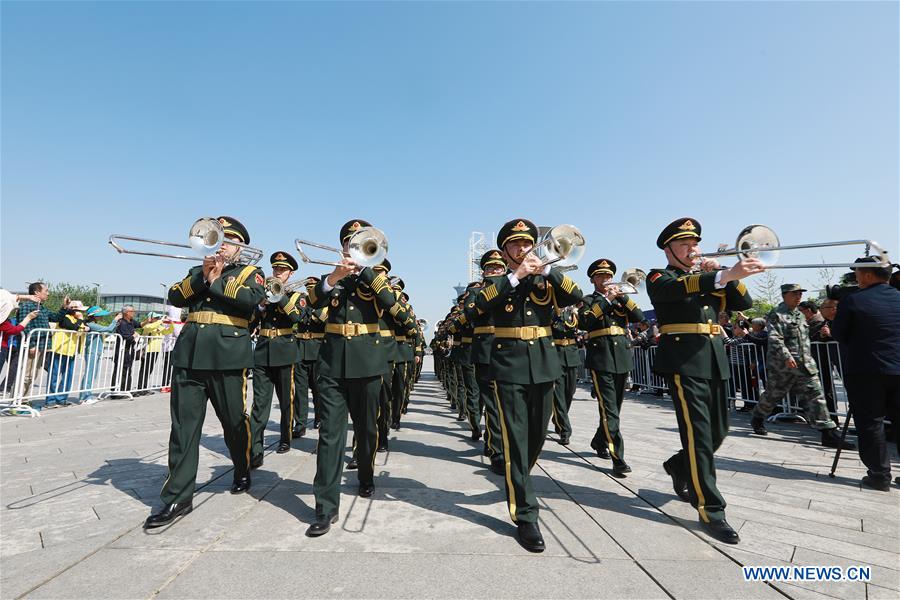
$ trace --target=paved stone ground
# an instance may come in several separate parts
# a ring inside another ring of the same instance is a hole
[[[731,434],[718,453],[719,482],[729,505],[729,520],[740,532],[743,542],[737,547],[716,544],[698,530],[694,511],[675,497],[660,463],[679,445],[676,424],[668,399],[630,394],[622,412],[628,458],[634,471],[626,480],[612,477],[609,462],[597,459],[588,446],[599,417],[587,389],[580,389],[571,412],[575,431],[571,447],[558,446],[551,435],[533,474],[542,504],[541,522],[548,550],[537,556],[519,548],[505,508],[502,478],[492,474],[464,425],[454,421],[427,362],[402,430],[391,433],[390,452],[377,456],[376,494],[370,499],[357,498],[355,474],[346,472],[340,522],[327,536],[312,540],[302,535],[314,516],[311,482],[315,471],[315,432],[296,442],[291,453],[267,453],[264,467],[254,472],[252,493],[235,497],[227,493],[231,472],[219,426],[211,411],[205,427],[194,513],[163,530],[144,533],[141,522],[158,503],[158,492],[166,474],[166,453],[169,424],[167,395],[47,411],[39,419],[2,418],[0,594],[4,598],[159,598],[331,597],[402,598],[593,598],[900,598],[900,490],[885,493],[860,489],[858,482],[864,471],[855,452],[843,454],[836,480],[826,477],[834,453],[820,448],[812,431],[800,425],[774,424],[767,439],[750,436],[747,417],[736,417]],[[871,583],[744,583],[739,565],[790,565],[871,565]],[[273,413],[267,442],[276,443],[277,415]]]

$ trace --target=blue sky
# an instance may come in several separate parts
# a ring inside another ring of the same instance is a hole
[[[36,277],[82,283],[101,281],[105,291],[155,293],[186,271],[187,262],[117,255],[105,242],[111,232],[182,241],[195,217],[228,214],[242,219],[265,252],[291,248],[297,236],[332,244],[345,220],[364,217],[388,233],[395,272],[404,277],[418,313],[433,322],[445,313],[454,285],[466,279],[466,247],[470,231],[496,232],[505,220],[523,216],[541,224],[573,223],[582,228],[590,247],[577,280],[587,288],[583,268],[593,257],[610,257],[622,268],[663,266],[654,238],[667,222],[687,214],[702,221],[707,249],[733,241],[741,227],[755,222],[773,226],[785,244],[864,237],[878,240],[900,258],[900,192],[898,188],[898,3],[363,3],[2,3],[2,250],[0,286],[17,289]],[[841,250],[803,255],[803,262],[852,258]],[[816,286],[816,273],[788,271],[788,277]],[[320,274],[323,269],[303,267],[302,274]]]

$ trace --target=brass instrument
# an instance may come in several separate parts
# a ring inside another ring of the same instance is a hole
[[[540,241],[527,252],[522,255],[522,259],[529,254],[534,253],[541,257],[543,266],[555,264],[561,267],[570,267],[576,264],[582,257],[585,251],[585,239],[578,228],[572,225],[562,224],[554,227],[548,231]]]
[[[632,268],[624,271],[619,282],[616,283],[608,282],[607,286],[614,286],[623,294],[638,294],[646,291],[646,272],[638,268]]]
[[[388,240],[382,231],[374,227],[362,227],[351,236],[348,243],[348,250],[346,254],[342,249],[299,239],[295,240],[295,246],[302,260],[306,263],[334,266],[340,266],[340,262],[333,262],[311,259],[304,250],[304,246],[312,247],[336,253],[342,257],[352,258],[360,267],[372,267],[382,263],[388,251]]]
[[[841,263],[823,263],[780,265],[776,264],[782,251],[827,247],[859,245],[864,246],[865,256],[875,256],[879,263],[870,263],[875,266],[889,267],[891,263],[886,250],[872,240],[852,240],[792,245],[782,245],[775,231],[764,225],[750,225],[741,230],[733,248],[720,247],[715,253],[697,253],[690,255],[695,262],[695,270],[699,268],[699,263],[702,259],[723,256],[736,256],[741,259],[755,258],[761,261],[767,269],[816,268],[852,268],[859,265],[853,262]]]
[[[168,242],[118,234],[111,235],[108,242],[118,253],[170,258],[194,261],[215,255],[224,243],[240,247],[240,252],[234,263],[251,265],[257,263],[263,256],[262,250],[237,241],[227,239],[224,232],[224,228],[218,220],[213,218],[200,218],[192,224],[188,236],[188,243]],[[122,245],[123,240],[143,244],[192,249],[195,255],[188,255],[156,252],[145,250],[130,249]]]

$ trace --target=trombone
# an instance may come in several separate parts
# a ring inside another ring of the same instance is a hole
[[[530,250],[522,255],[522,259],[532,253],[536,253],[542,260],[544,266],[556,264],[560,267],[570,267],[579,262],[585,251],[585,239],[578,228],[572,225],[562,224],[551,228],[538,243]]]
[[[333,262],[311,259],[304,250],[304,246],[312,247],[336,253],[341,256],[352,259],[361,267],[372,267],[382,263],[388,251],[388,240],[382,231],[374,227],[361,227],[349,239],[347,252],[335,247],[299,239],[295,239],[295,246],[301,258],[305,263],[335,266],[340,266],[340,262]]]
[[[305,279],[295,280],[290,280],[286,283],[282,283],[278,278],[271,276],[266,279],[265,287],[266,291],[266,301],[271,304],[280,302],[283,297],[296,291],[301,288],[305,288],[301,292],[301,296],[308,296],[305,287]]]
[[[638,268],[632,268],[624,271],[619,282],[615,283],[608,283],[609,286],[614,286],[623,294],[636,294],[643,293],[646,289],[645,282],[647,277],[646,272]]]
[[[170,242],[117,234],[111,235],[108,242],[119,254],[128,254],[161,257],[195,261],[206,257],[215,255],[224,243],[240,247],[239,256],[232,262],[249,265],[256,264],[262,257],[263,253],[261,249],[255,248],[243,243],[226,239],[223,225],[216,219],[207,217],[196,220],[192,225],[189,231],[187,243]],[[195,255],[155,252],[147,250],[141,250],[124,247],[122,243],[127,241],[142,244],[191,249]]]
[[[878,263],[870,263],[871,266],[889,267],[891,263],[886,250],[873,240],[852,240],[790,245],[782,245],[774,230],[764,225],[756,225],[746,226],[739,234],[733,248],[722,248],[712,253],[698,253],[690,255],[695,261],[695,267],[699,268],[699,261],[705,258],[724,256],[736,256],[741,259],[754,258],[760,260],[767,269],[820,268],[852,268],[858,266],[858,263],[823,263],[780,265],[776,264],[781,251],[827,247],[864,245],[865,256],[876,256]]]

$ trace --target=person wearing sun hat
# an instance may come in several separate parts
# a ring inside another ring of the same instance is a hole
[[[50,360],[48,389],[50,393],[46,398],[43,408],[50,408],[69,405],[68,398],[68,393],[71,388],[76,358],[83,343],[83,336],[76,333],[89,330],[84,323],[84,313],[88,308],[79,300],[74,300],[69,303],[65,310],[65,315],[59,319],[58,328],[53,334],[52,341],[52,355]],[[77,399],[73,404],[78,404]]]
[[[114,332],[118,322],[122,317],[121,313],[117,313],[108,325],[101,325],[97,320],[112,314],[107,310],[95,305],[88,308],[84,313],[86,326],[91,333],[100,335],[87,335],[84,352],[84,372],[80,386],[79,401],[86,405],[93,404],[98,401],[92,389],[94,385],[99,359],[102,355],[104,334],[109,334]]]
[[[138,396],[150,395],[154,392],[147,388],[151,387],[151,377],[162,351],[164,337],[174,332],[174,326],[169,322],[161,320],[164,314],[156,312],[149,312],[140,329],[141,336],[146,336],[146,344],[138,375],[138,391],[133,395]],[[158,381],[162,382],[161,376]]]
[[[223,428],[224,438],[234,467],[231,494],[243,493],[250,489],[250,425],[246,409],[247,371],[255,366],[248,325],[254,309],[265,297],[265,277],[259,267],[239,263],[242,248],[233,242],[249,244],[250,237],[246,227],[232,216],[222,216],[217,219],[224,229],[225,241],[215,255],[206,257],[201,264],[189,269],[187,276],[170,287],[167,299],[172,306],[189,308],[187,321],[178,336],[171,354],[172,376],[170,403],[172,422],[169,441],[168,474],[160,495],[164,506],[145,520],[144,528],[162,527],[191,512],[199,459],[199,446],[207,405],[211,401]]]
[[[700,257],[701,225],[695,218],[683,217],[668,224],[657,237],[657,247],[663,251],[667,260],[666,268],[650,270],[646,282],[648,295],[655,308],[660,334],[653,370],[665,378],[672,398],[683,448],[663,463],[664,469],[671,476],[676,494],[697,509],[702,527],[709,535],[722,542],[734,544],[739,543],[739,536],[725,519],[725,500],[717,487],[714,453],[728,434],[728,405],[726,390],[729,368],[717,318],[720,311],[751,309],[753,301],[742,279],[765,270],[763,264],[755,258],[742,259],[731,268],[721,269],[716,259]]]
[[[497,243],[507,267],[505,274],[485,278],[483,287],[474,297],[475,310],[492,315],[494,338],[491,359],[492,386],[497,402],[503,440],[505,483],[509,515],[517,527],[518,542],[531,552],[543,552],[545,545],[538,523],[539,504],[529,475],[543,447],[552,408],[554,383],[562,374],[558,353],[553,343],[551,327],[555,305],[563,307],[578,303],[582,298],[582,292],[574,281],[558,268],[547,265],[532,251],[538,238],[538,229],[530,220],[513,218],[500,228]]]
[[[599,410],[599,425],[590,444],[600,458],[612,458],[614,475],[624,478],[631,470],[625,459],[624,441],[620,428],[620,413],[624,398],[626,378],[633,368],[632,351],[626,334],[629,324],[644,321],[644,315],[634,300],[623,294],[612,281],[617,271],[616,263],[607,258],[599,258],[590,264],[587,271],[595,290],[585,296],[579,314],[582,329],[588,332],[585,366],[589,369]]]

